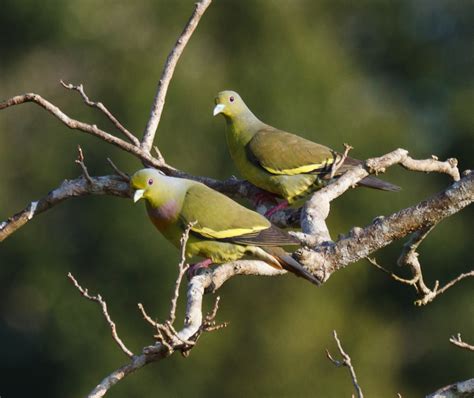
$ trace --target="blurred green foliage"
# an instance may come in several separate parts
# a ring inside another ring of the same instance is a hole
[[[214,94],[223,89],[236,89],[258,116],[268,123],[339,149],[345,141],[356,147],[352,155],[362,158],[379,155],[398,147],[407,148],[414,157],[458,157],[462,169],[473,168],[474,128],[474,89],[472,47],[474,20],[473,1],[309,1],[214,1],[182,56],[171,84],[156,142],[169,163],[191,173],[223,178],[235,173],[225,146],[223,120],[211,118]],[[450,335],[460,331],[468,341],[474,339],[473,281],[465,281],[425,308],[413,307],[414,291],[394,283],[363,261],[335,274],[321,289],[296,278],[235,278],[221,289],[222,302],[218,319],[231,321],[227,329],[203,337],[188,359],[176,356],[135,373],[110,392],[111,397],[181,396],[234,397],[349,397],[352,387],[346,371],[334,369],[323,353],[326,346],[335,351],[331,330],[336,329],[352,358],[367,396],[420,396],[448,383],[473,377],[474,356],[447,343]],[[113,343],[98,307],[81,298],[65,277],[71,270],[83,285],[106,298],[120,334],[133,351],[152,342],[152,333],[135,308],[137,301],[162,320],[167,314],[179,254],[152,228],[141,205],[110,197],[91,197],[67,202],[42,215],[0,245],[0,396],[76,397],[84,395],[104,376],[127,360]],[[144,128],[163,62],[191,13],[194,1],[115,1],[3,0],[0,16],[0,99],[31,91],[43,95],[72,116],[114,131],[102,116],[84,105],[78,96],[59,87],[58,80],[84,84],[91,99],[102,101],[129,129],[140,135]],[[94,138],[69,130],[35,105],[23,105],[0,112],[0,219],[4,219],[69,178],[77,177],[76,146],[82,144],[91,174],[111,174],[105,160],[108,155],[123,169],[131,173],[142,166],[138,160]],[[404,188],[399,195],[360,189],[350,192],[334,203],[329,221],[333,236],[419,201],[450,184],[445,176],[421,175],[394,168],[384,177]],[[421,257],[429,284],[438,278],[443,282],[472,267],[472,207],[442,223],[422,246]],[[393,267],[402,243],[397,243],[377,254],[380,263]]]

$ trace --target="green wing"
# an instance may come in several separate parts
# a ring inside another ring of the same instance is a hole
[[[300,243],[297,240],[282,230],[274,226],[263,216],[242,206],[221,193],[215,191],[200,183],[196,183],[189,188],[186,194],[180,216],[184,227],[191,222],[196,221],[191,231],[205,238],[218,240],[247,245],[266,246],[295,245]]]
[[[207,238],[220,239],[230,238],[247,234],[252,234],[267,229],[271,226],[270,222],[263,216],[244,207],[222,194],[211,189],[200,183],[195,183],[187,190],[180,216],[184,226],[196,220],[196,224],[191,229],[191,230]]]
[[[268,127],[257,132],[247,145],[246,149],[248,158],[253,162],[258,164],[272,174],[281,174],[292,175],[327,171],[329,166],[334,162],[335,157],[335,153],[328,148],[324,146],[305,139],[296,135]]]

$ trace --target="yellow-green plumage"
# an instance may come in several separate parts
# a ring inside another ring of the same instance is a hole
[[[191,228],[186,248],[186,257],[200,256],[210,260],[214,263],[222,263],[237,260],[247,255],[260,259],[277,268],[285,268],[315,282],[315,278],[281,248],[282,246],[299,245],[298,241],[282,230],[274,226],[263,216],[242,206],[224,195],[207,187],[199,182],[166,176],[154,169],[144,169],[135,173],[131,179],[131,186],[135,193],[134,197],[135,201],[141,198],[145,199],[149,217],[158,230],[178,248],[180,244],[180,240],[186,228],[192,222],[196,222]]]
[[[296,135],[279,130],[260,121],[250,110],[236,92],[230,91],[222,91],[216,98],[216,106],[214,110],[214,115],[221,113],[225,117],[227,124],[226,134],[229,150],[232,158],[242,176],[260,188],[273,193],[285,199],[290,203],[302,196],[306,195],[327,184],[332,165],[341,158],[341,155],[324,146],[305,139]],[[370,176],[362,180],[359,184],[384,190],[399,190],[396,186]],[[340,174],[360,162],[348,157],[343,166],[337,171]]]

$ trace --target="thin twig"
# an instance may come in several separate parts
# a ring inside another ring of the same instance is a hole
[[[474,345],[469,344],[463,341],[459,332],[456,336],[451,336],[451,338],[449,340],[451,343],[459,347],[470,351],[474,351]]]
[[[101,102],[94,102],[89,99],[84,90],[83,84],[75,85],[70,83],[66,83],[62,80],[60,80],[61,85],[67,89],[76,91],[80,94],[84,101],[88,106],[96,108],[103,112],[106,116],[120,132],[122,132],[134,145],[139,146],[140,142],[129,130],[125,128]]]
[[[463,279],[467,277],[474,277],[474,270],[471,271],[466,273],[463,273],[458,276],[449,282],[444,286],[441,288],[437,289],[437,295],[440,295],[447,291],[446,290],[450,288],[457,283]]]
[[[149,120],[145,129],[142,141],[141,148],[146,151],[149,152],[152,147],[157,128],[159,124],[164,106],[168,88],[178,61],[183,51],[207,8],[211,4],[211,0],[200,0],[196,5],[194,11],[172,50],[168,56],[161,76],[158,85],[155,97],[153,103]]]
[[[342,361],[334,359],[330,354],[328,349],[326,349],[326,354],[329,360],[337,367],[343,366],[348,367],[350,372],[353,384],[358,398],[363,398],[363,393],[361,388],[358,383],[356,375],[355,370],[351,362],[351,358],[343,349],[340,341],[335,330],[333,332],[333,336],[337,344],[338,349],[342,357]]]
[[[67,276],[72,282],[82,295],[89,300],[96,302],[101,306],[103,314],[107,322],[110,327],[113,339],[117,343],[120,348],[128,357],[132,358],[134,355],[125,345],[118,335],[116,328],[116,324],[112,320],[108,312],[107,304],[100,295],[92,296],[88,293],[88,289],[85,289],[81,286],[79,284],[73,275],[69,272]]]
[[[78,156],[74,163],[78,164],[81,168],[84,176],[89,184],[92,185],[93,181],[91,177],[85,164],[85,160],[82,149],[80,145],[78,145]]]
[[[154,151],[157,159],[163,163],[165,163],[165,160],[161,152],[158,147],[158,146],[154,145],[156,146],[153,146]]]
[[[354,148],[348,144],[344,143],[345,150],[341,157],[332,164],[331,171],[329,178],[330,180],[334,177],[336,173],[339,169],[344,163],[347,158],[349,151]]]
[[[166,170],[168,173],[176,170],[170,166],[161,163],[148,152],[143,150],[139,147],[113,135],[99,128],[95,125],[88,124],[77,120],[70,117],[53,104],[37,94],[33,93],[26,93],[28,94],[18,95],[0,103],[0,110],[13,106],[32,102],[40,106],[49,112],[69,128],[87,133],[97,137],[130,153],[141,159],[149,165]]]
[[[367,257],[367,260],[373,265],[380,270],[387,274],[395,280],[401,283],[413,286],[415,285],[418,279],[417,275],[411,279],[406,279],[401,277],[390,271],[384,267],[379,264],[378,263],[375,258],[373,258]]]
[[[138,307],[144,318],[148,323],[154,327],[157,333],[156,333],[155,337],[160,344],[164,345],[169,352],[172,353],[178,348],[183,352],[188,352],[194,346],[195,342],[181,336],[176,330],[173,325],[175,321],[176,317],[177,302],[179,297],[179,292],[183,277],[189,267],[189,265],[185,262],[186,258],[186,244],[189,237],[189,233],[195,222],[190,222],[183,233],[180,241],[181,245],[181,257],[178,266],[178,275],[175,284],[175,289],[171,301],[170,310],[168,318],[163,324],[153,320],[146,312],[143,305],[139,302]]]
[[[181,237],[180,242],[181,247],[180,252],[180,261],[178,265],[179,272],[177,278],[175,282],[175,288],[173,296],[171,302],[171,306],[168,321],[172,326],[176,318],[176,313],[177,303],[179,296],[179,291],[182,281],[183,277],[188,269],[190,265],[186,263],[186,246],[189,236],[189,234],[192,228],[196,223],[195,221],[189,223],[186,227]]]
[[[226,327],[230,324],[227,322],[223,322],[217,325],[215,320],[219,306],[220,298],[220,296],[217,296],[212,310],[207,314],[204,320],[202,328],[204,331],[208,332],[215,331]]]
[[[432,289],[427,287],[424,281],[421,264],[419,262],[417,250],[419,246],[422,242],[434,228],[437,223],[431,223],[416,231],[408,241],[404,244],[402,252],[397,261],[398,266],[408,266],[412,272],[413,278],[416,282],[414,284],[418,294],[422,296],[419,300],[415,301],[415,305],[425,305],[434,300],[439,293],[439,282],[437,279]],[[444,288],[443,292],[449,288],[450,286]]]
[[[121,171],[114,163],[110,158],[107,158],[107,161],[112,168],[117,174],[118,175],[122,177],[124,181],[130,181],[130,176],[126,173]]]
[[[146,312],[142,303],[138,303],[137,305],[143,317],[149,324],[155,328],[157,328],[157,326],[158,322],[154,321]]]
[[[368,261],[377,268],[387,274],[396,281],[408,285],[413,286],[421,297],[420,299],[415,301],[415,305],[425,305],[433,301],[435,298],[444,293],[450,288],[463,279],[469,277],[474,277],[474,270],[466,273],[461,274],[439,289],[439,281],[436,281],[433,289],[428,289],[420,280],[422,281],[422,276],[421,267],[417,268],[412,279],[407,279],[400,277],[379,264],[374,258],[367,257]],[[422,290],[421,286],[425,286],[426,290]]]

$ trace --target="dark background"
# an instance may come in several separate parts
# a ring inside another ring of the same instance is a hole
[[[214,95],[225,88],[238,91],[257,115],[269,123],[341,150],[344,141],[355,147],[351,155],[365,159],[403,146],[415,157],[457,157],[462,170],[473,167],[474,129],[473,39],[474,5],[471,1],[219,1],[210,6],[181,59],[171,84],[156,141],[169,164],[194,174],[223,178],[236,173],[226,149],[223,120],[211,116]],[[320,289],[292,276],[278,278],[236,277],[219,291],[222,298],[218,319],[230,321],[229,328],[202,338],[187,360],[177,355],[141,370],[111,390],[110,397],[182,396],[215,397],[338,397],[351,395],[352,387],[346,370],[336,370],[325,357],[324,348],[335,349],[331,334],[335,328],[352,358],[366,396],[393,397],[398,391],[405,397],[421,396],[446,384],[473,377],[474,356],[449,344],[449,336],[460,331],[468,341],[474,342],[473,280],[466,280],[424,308],[413,307],[414,290],[394,283],[363,260],[335,275]],[[121,336],[134,352],[152,342],[152,331],[137,312],[136,303],[142,301],[150,313],[162,320],[167,314],[179,253],[156,232],[146,216],[142,204],[111,197],[92,197],[70,200],[37,218],[0,245],[0,395],[4,398],[30,396],[81,397],[126,359],[113,342],[98,306],[81,298],[65,277],[70,270],[83,285],[105,297]],[[164,60],[192,11],[194,1],[65,1],[3,0],[0,16],[0,99],[26,92],[38,92],[73,117],[114,131],[100,113],[85,106],[77,94],[60,88],[58,80],[83,84],[92,99],[104,102],[123,124],[140,136],[144,128]],[[0,221],[81,171],[74,163],[77,143],[83,147],[91,175],[111,174],[105,158],[109,156],[124,170],[131,173],[141,167],[139,160],[90,136],[70,130],[34,104],[26,104],[0,112]],[[402,192],[393,194],[360,189],[349,192],[333,204],[329,222],[333,236],[422,200],[450,184],[447,176],[417,174],[394,167],[383,177],[403,187]],[[474,215],[471,207],[443,222],[422,246],[420,256],[430,287],[437,278],[443,283],[473,267],[472,244]],[[376,254],[380,263],[397,271],[395,262],[401,246],[400,242]]]

